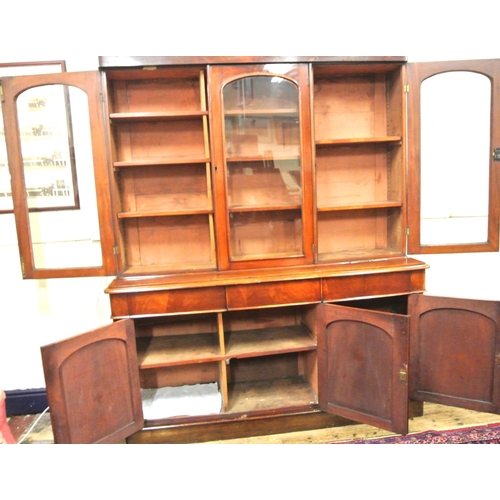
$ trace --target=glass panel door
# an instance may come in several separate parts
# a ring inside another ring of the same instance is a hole
[[[224,70],[229,76],[225,82],[221,82],[222,142],[224,169],[224,189],[226,193],[227,237],[227,259],[230,267],[244,267],[249,261],[259,261],[259,266],[276,265],[276,259],[312,260],[312,218],[304,209],[311,190],[310,173],[310,139],[305,139],[304,124],[310,121],[303,116],[309,112],[308,97],[301,87],[307,76],[307,66],[287,65],[267,65],[254,67],[245,67],[238,70]]]
[[[93,169],[87,167],[93,164],[87,96],[80,88],[57,85],[30,88],[19,95],[17,102],[17,112],[20,135],[23,171],[29,215],[29,226],[35,269],[89,266],[96,267],[102,266],[102,260]],[[73,209],[71,200],[78,192],[76,178],[66,175],[71,172],[66,165],[76,163],[81,186],[82,203]],[[66,104],[70,104],[76,125],[68,130]],[[34,124],[40,122],[47,135],[40,137]],[[41,211],[48,206],[53,207],[50,211]]]
[[[46,278],[112,275],[117,273],[114,252],[114,231],[111,214],[104,123],[102,117],[102,104],[98,98],[100,86],[98,72],[83,72],[9,78],[2,81],[4,92],[3,110],[10,171],[12,178],[14,209],[24,278]]]
[[[298,256],[303,255],[302,226],[302,181],[300,155],[300,133],[298,88],[295,84],[283,78],[274,76],[257,76],[240,79],[227,85],[224,90],[224,109],[228,198],[230,227],[230,259],[266,258]]]
[[[471,72],[449,72],[431,76],[421,84],[421,244],[426,246],[471,243],[486,243],[488,239],[488,218],[491,106],[491,80],[484,75]]]
[[[469,61],[422,63],[409,65],[410,90],[408,95],[409,111],[409,179],[408,214],[410,230],[409,235],[409,253],[446,253],[499,251],[499,230],[498,157],[494,154],[500,143],[500,132],[498,121],[500,102],[496,80],[500,73],[499,60],[477,60]]]

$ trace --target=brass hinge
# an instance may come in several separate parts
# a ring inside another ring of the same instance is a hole
[[[20,260],[21,264],[22,278],[25,279],[26,277],[25,266],[25,262],[23,257],[21,257]]]
[[[402,383],[407,383],[407,370],[404,368],[399,371],[399,381]]]
[[[410,91],[410,86],[409,84],[405,84],[404,87],[404,91],[405,93],[409,93]]]
[[[4,102],[4,98],[3,87],[0,81],[0,102]]]
[[[411,228],[407,227],[405,229],[405,235],[408,236],[410,235],[410,229]]]
[[[113,253],[115,256],[119,254],[118,246],[114,246],[113,249]]]
[[[495,360],[495,364],[499,366],[500,366],[500,353],[498,353],[497,355],[496,353]]]
[[[100,93],[100,97],[101,103],[104,103],[105,101],[105,97],[103,93]]]

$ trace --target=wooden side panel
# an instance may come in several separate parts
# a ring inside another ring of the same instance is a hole
[[[331,305],[322,305],[317,307],[319,315],[318,328],[318,355],[319,403],[322,410],[347,418],[402,434],[406,434],[408,430],[408,405],[406,376],[407,372],[408,352],[407,342],[409,327],[409,317]]]
[[[68,444],[114,443],[124,439],[142,428],[144,424],[140,391],[133,321],[124,320],[108,326],[51,345],[43,346],[41,350],[55,443]]]
[[[500,413],[500,302],[423,296],[418,295],[409,298],[409,313],[411,317],[411,350],[410,397],[415,400],[428,401],[486,412]]]

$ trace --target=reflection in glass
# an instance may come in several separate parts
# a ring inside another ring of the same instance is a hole
[[[284,78],[271,76],[257,76],[240,79],[227,85],[223,93],[224,105],[227,185],[230,216],[230,245],[232,258],[266,258],[302,255],[302,177],[300,152],[299,99],[297,86]]]
[[[486,76],[470,72],[451,72],[436,75],[424,81],[421,88],[421,241],[423,245],[479,243],[487,242],[490,145],[491,83]]]
[[[35,265],[37,269],[52,268],[98,267],[102,265],[102,260],[94,178],[94,172],[87,95],[80,89],[58,85],[50,85],[27,90],[19,96],[17,104],[24,172],[30,221],[30,232]],[[71,169],[67,166],[74,162],[79,182],[79,209],[67,210],[68,203],[74,195],[74,180]],[[71,142],[67,134],[66,104],[70,105],[73,122]],[[62,208],[48,211],[36,211],[46,206]],[[50,102],[51,113],[44,112]]]
[[[74,164],[71,129],[67,107],[67,96],[66,89],[62,84],[31,88],[22,93],[17,100],[17,110],[23,157],[24,173],[28,199],[28,206],[30,210],[52,207],[74,207],[76,198],[74,172],[72,166]]]
[[[13,207],[10,176],[7,159],[7,147],[5,139],[5,132],[3,128],[3,111],[0,104],[0,213],[13,212]],[[0,77],[7,76],[16,76],[38,74],[45,74],[56,73],[64,71],[64,62],[32,62],[19,64],[11,63],[0,63]]]

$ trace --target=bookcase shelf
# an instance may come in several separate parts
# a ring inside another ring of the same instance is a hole
[[[208,111],[187,111],[185,112],[141,112],[119,113],[111,113],[110,118],[112,123],[146,122],[159,121],[172,121],[190,119],[195,119],[201,117],[208,116]]]
[[[316,146],[320,147],[343,146],[361,144],[377,144],[381,143],[392,144],[401,144],[402,140],[402,136],[393,136],[389,137],[371,137],[363,138],[329,139],[319,140],[315,142]]]

